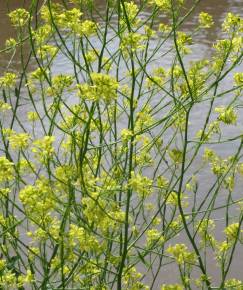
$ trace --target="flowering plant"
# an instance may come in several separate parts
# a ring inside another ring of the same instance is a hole
[[[242,246],[242,199],[236,192],[236,183],[242,183],[243,165],[242,159],[243,139],[242,132],[237,132],[242,104],[243,72],[239,71],[243,56],[243,19],[238,15],[229,12],[221,25],[224,38],[214,42],[211,55],[188,62],[193,52],[196,37],[214,25],[213,17],[204,11],[197,15],[197,23],[191,32],[183,30],[183,25],[195,12],[199,0],[195,0],[189,9],[182,0],[105,1],[105,12],[101,13],[93,0],[63,0],[61,5],[49,0],[40,5],[37,0],[28,9],[20,8],[9,13],[10,20],[16,31],[16,38],[6,39],[6,46],[0,53],[20,53],[21,70],[13,73],[7,70],[0,78],[0,206],[0,289],[130,289],[216,289],[242,289],[242,282],[229,274],[238,248]],[[170,271],[172,264],[178,274],[171,285],[162,275]],[[212,254],[221,273],[217,277],[213,276],[210,266]],[[232,150],[231,156],[223,156],[221,148],[226,143]],[[67,63],[59,75],[54,67],[61,60]],[[169,65],[160,66],[169,54]],[[223,237],[216,235],[216,230],[221,230]],[[160,19],[162,13],[166,18],[166,23]],[[224,82],[230,85],[225,89]],[[231,131],[227,136],[225,130]]]

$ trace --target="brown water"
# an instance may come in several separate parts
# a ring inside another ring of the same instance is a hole
[[[202,0],[196,11],[204,11],[209,13],[214,17],[215,27],[195,37],[196,43],[192,47],[194,53],[190,58],[200,58],[211,53],[213,42],[220,37],[220,26],[227,12],[234,12],[243,15],[243,0]],[[31,1],[21,0],[0,0],[0,51],[4,46],[5,41],[10,37],[14,37],[15,33],[11,27],[6,13],[18,7],[25,5]],[[7,68],[16,71],[20,68],[19,61],[19,55],[14,55],[10,64],[9,60],[12,56],[4,53],[0,53],[0,76]],[[239,279],[243,279],[243,253],[239,251],[235,257],[233,264],[231,276]],[[55,64],[54,71],[57,73],[63,72],[64,66],[66,72],[72,71],[72,67],[68,61],[60,56]],[[161,277],[160,282],[175,282],[175,277],[177,274],[175,268],[171,267],[170,271],[166,270],[165,277]],[[196,13],[186,23],[182,28],[186,31],[191,31],[197,21]],[[223,146],[221,145],[219,149],[221,154],[229,155],[231,151],[232,147],[227,145],[227,143]],[[194,114],[194,122],[195,126],[200,123],[200,116],[203,112],[201,108],[199,108]],[[210,266],[210,270],[212,276],[216,277],[219,274],[213,259]],[[103,3],[106,1],[99,0],[97,6],[100,11],[104,10]],[[240,116],[238,125],[239,124],[242,129],[243,120],[243,116]],[[226,137],[231,136],[232,132],[230,128],[228,132],[226,129]],[[169,65],[169,59],[166,65],[166,59],[163,59],[163,66]],[[239,195],[243,189],[237,187],[236,191]],[[28,46],[24,52],[26,57],[29,51]],[[243,71],[243,64],[237,69]],[[30,64],[29,70],[30,69],[34,68],[34,64]],[[207,178],[206,174],[202,175],[202,179]],[[217,237],[221,236],[220,230]],[[224,84],[227,88],[227,83]],[[28,107],[24,110],[27,111]]]
[[[197,41],[196,49],[197,49],[196,55],[199,51],[201,56],[202,53],[208,53],[211,47],[213,42],[220,36],[220,25],[227,12],[231,12],[238,13],[243,15],[243,0],[201,0],[201,1],[192,17],[187,21],[183,27],[184,31],[190,31],[197,22],[197,12],[202,11],[208,12],[213,16],[215,24],[213,28],[201,34],[194,39]],[[0,52],[4,47],[6,39],[10,38],[15,36],[15,30],[11,27],[7,13],[8,13],[18,7],[28,7],[28,4],[32,2],[29,0],[0,0]],[[11,64],[8,63],[10,58],[9,54],[0,53],[0,74],[7,67],[17,71],[19,67],[18,62],[18,55],[14,55]],[[102,13],[104,9],[104,0],[97,0],[96,8]],[[28,49],[26,48],[25,54],[28,55]]]
[[[200,36],[201,44],[205,49],[204,45],[208,46],[218,37],[219,31],[219,27],[222,20],[227,12],[232,12],[236,13],[243,14],[243,0],[202,0],[198,6],[197,11],[204,11],[209,13],[213,16],[215,24],[214,28]],[[29,0],[0,0],[0,48],[2,48],[7,38],[13,37],[14,33],[13,27],[11,28],[8,17],[6,14],[10,11],[18,7],[28,7]],[[189,21],[184,26],[186,30],[190,30],[197,20],[196,17],[196,13],[194,13],[194,17]],[[97,7],[101,13],[104,8],[103,4],[105,1],[101,0],[97,0]],[[0,54],[0,62],[4,61],[4,57]]]

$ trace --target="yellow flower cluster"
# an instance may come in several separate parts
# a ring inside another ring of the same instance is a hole
[[[125,128],[121,130],[121,136],[122,142],[126,143],[127,142],[130,140],[133,135],[132,131],[128,129]]]
[[[30,13],[24,9],[23,8],[19,8],[9,13],[10,20],[13,25],[13,26],[18,27],[22,27],[27,24],[30,19]]]
[[[2,275],[1,273],[0,281],[0,285],[2,288],[9,289],[13,289],[17,286],[17,282],[16,275],[10,270],[6,269],[3,273]]]
[[[228,31],[226,32],[234,31],[243,32],[243,20],[239,15],[229,12],[226,17],[222,25],[223,31]]]
[[[161,177],[160,175],[157,179],[157,186],[162,189],[167,189],[167,188],[169,184],[169,180],[165,177],[161,175]]]
[[[19,194],[19,198],[28,214],[29,216],[30,214],[32,218],[35,218],[38,222],[42,218],[46,218],[45,216],[49,214],[54,207],[55,205],[55,199],[52,188],[51,187],[45,179],[41,179],[43,180],[37,180],[35,184],[36,185],[28,185],[21,190]]]
[[[184,153],[180,150],[176,148],[172,148],[174,149],[168,151],[169,156],[174,163],[177,164],[182,162],[183,154]]]
[[[174,246],[170,246],[167,248],[167,252],[173,256],[176,260],[179,265],[186,263],[194,263],[196,258],[194,253],[189,251],[186,245],[184,244],[177,244]]]
[[[59,14],[57,20],[59,25],[64,28],[70,28],[71,30],[75,30],[78,24],[80,24],[80,20],[83,13],[78,9],[76,8],[74,8],[70,10],[66,10],[62,12],[64,13]]]
[[[33,37],[38,47],[39,46],[43,46],[47,45],[47,40],[50,35],[52,32],[52,26],[48,24],[44,24],[44,25],[38,27],[37,30],[33,31]]]
[[[199,15],[199,24],[201,28],[209,28],[214,25],[213,19],[211,15],[205,12],[201,12]]]
[[[233,279],[230,279],[226,280],[225,285],[226,288],[232,290],[230,289],[235,290],[242,290],[243,288],[243,282],[237,279],[231,278]]]
[[[135,2],[133,1],[129,2],[125,2],[125,7],[127,16],[130,23],[134,20],[135,20],[136,17],[139,11],[139,9],[137,5],[138,4],[133,3]]]
[[[86,231],[85,229],[74,224],[72,224],[71,223],[70,228],[68,235],[68,240],[69,246],[73,247],[78,246],[78,248],[82,251],[87,251],[85,252],[91,251],[95,251],[99,250],[99,243],[97,239]]]
[[[37,51],[37,55],[43,60],[45,59],[52,58],[57,54],[58,50],[58,48],[52,45],[44,44],[45,45],[41,45]]]
[[[137,27],[140,21],[140,19],[138,16],[139,10],[138,5],[132,1],[130,2],[126,2],[124,3],[125,9],[127,11],[123,11],[123,13],[122,17],[120,21],[120,23],[122,30],[126,30],[125,29],[127,25],[126,23],[128,19],[130,26],[132,26],[135,28]],[[121,3],[121,7],[123,10],[123,7]]]
[[[212,246],[216,244],[216,243],[215,239],[211,233],[211,231],[215,228],[215,224],[213,220],[209,219],[205,219],[197,223],[197,229],[200,235],[201,239],[201,244],[204,246],[208,246],[206,245]]]
[[[61,28],[66,30],[70,30],[80,36],[84,35],[88,37],[95,33],[96,33],[98,25],[94,22],[90,20],[86,20],[82,21],[81,17],[83,14],[79,9],[75,8],[73,8],[69,10],[65,9],[59,4],[52,4],[50,8],[50,10],[48,6],[43,6],[41,10],[41,14],[42,18],[46,23],[51,24],[53,20],[57,26],[58,25]]]
[[[228,159],[223,159],[219,156],[212,150],[208,148],[206,148],[204,153],[203,158],[205,161],[209,161],[211,165],[211,169],[214,174],[219,176],[225,174],[229,168],[231,163],[231,157],[227,158]]]
[[[2,76],[4,77],[0,77],[0,87],[9,88],[14,86],[16,82],[16,74],[12,73],[6,73]]]
[[[170,204],[174,206],[178,206],[178,193],[174,191],[173,191],[171,192],[170,192],[168,196],[166,201],[168,205],[169,204]],[[188,206],[188,202],[186,201],[187,197],[184,193],[181,193],[181,204],[183,207],[187,207]]]
[[[139,50],[143,50],[145,47],[143,43],[144,39],[145,41],[145,36],[142,34],[135,32],[131,32],[126,35],[123,36],[122,39],[120,47],[122,51],[123,51],[125,55],[129,54],[130,52],[134,52]]]
[[[27,115],[28,120],[32,122],[34,122],[38,120],[38,118],[39,118],[37,113],[35,112],[28,112]]]
[[[34,276],[31,271],[32,270],[27,269],[25,276],[24,274],[23,274],[18,277],[18,287],[24,287],[22,286],[28,287],[28,285],[29,285],[35,281]]]
[[[209,123],[209,127],[208,130],[203,131],[201,128],[196,134],[196,137],[201,139],[203,141],[209,141],[213,134],[220,134],[221,130],[220,132],[220,124],[219,120],[215,120],[217,121],[213,121],[210,125]]]
[[[177,31],[176,36],[177,34],[177,43],[178,49],[182,52],[180,53],[187,54],[191,52],[191,50],[185,45],[190,45],[192,44],[192,40],[191,36],[190,36],[184,32],[180,31]]]
[[[17,276],[12,270],[8,270],[6,267],[2,273],[1,272],[0,282],[0,286],[4,289],[16,289],[23,288],[23,286],[28,287],[34,282],[34,277],[32,273],[31,274],[31,270],[27,269],[26,274],[22,274]]]
[[[14,49],[16,47],[17,43],[17,42],[14,38],[10,38],[6,40],[5,45],[6,49]]]
[[[64,164],[66,165],[58,166],[55,171],[56,177],[60,183],[61,184],[68,185],[69,183],[70,182],[76,180],[77,176],[77,167],[76,169],[74,165],[72,165]]]
[[[44,136],[44,138],[35,140],[33,143],[32,152],[35,154],[36,158],[40,160],[40,162],[45,163],[52,157],[55,151],[53,147],[53,143],[55,139],[55,137],[53,136]]]
[[[159,246],[161,246],[164,242],[164,237],[160,231],[154,228],[154,229],[147,230],[146,234],[147,244],[149,246],[153,246],[155,244]]]
[[[11,181],[14,177],[14,170],[13,166],[14,164],[8,160],[5,156],[0,156],[0,183],[2,182]]]
[[[7,112],[5,111],[11,110],[12,106],[11,108],[11,104],[10,106],[9,104],[4,102],[1,100],[0,101],[0,112]]]
[[[8,136],[9,143],[12,149],[17,150],[23,150],[27,148],[29,144],[30,139],[30,135],[27,133],[19,133],[13,132]]]
[[[63,92],[63,91],[71,86],[73,82],[73,77],[68,75],[61,75],[63,74],[53,77],[52,84],[52,86],[47,89],[47,93],[51,96],[60,96]]]
[[[30,76],[31,80],[36,80],[43,81],[45,78],[45,70],[41,68],[37,68],[36,70],[32,72]],[[33,84],[30,82],[26,85],[30,86]]]
[[[169,33],[170,32],[172,28],[168,25],[164,23],[160,23],[158,29],[159,32],[164,33]]]
[[[135,132],[139,132],[147,128],[153,124],[154,122],[154,118],[152,116],[151,112],[152,110],[150,106],[145,106],[147,107],[142,108],[140,112],[137,113],[137,116],[134,130]]]
[[[235,110],[231,107],[226,108],[224,107],[217,107],[216,109],[215,107],[215,112],[219,113],[218,120],[228,125],[233,124],[231,125],[235,125],[237,121],[237,116]]]
[[[241,230],[239,228],[239,223],[234,223],[232,224],[231,224],[225,228],[224,232],[229,241],[233,241],[236,240],[241,233]]]
[[[237,86],[242,86],[243,84],[243,72],[238,72],[240,73],[235,73],[234,76],[234,81]]]
[[[157,86],[162,86],[164,84],[165,80],[166,72],[164,68],[162,67],[157,67],[159,68],[154,69],[152,74],[151,77],[146,79],[146,84],[149,89],[150,89]]]
[[[142,282],[138,281],[142,278],[142,274],[140,272],[139,273],[135,267],[131,267],[125,271],[125,274],[123,278],[124,287],[125,289],[134,290],[140,290],[138,289],[145,290],[149,290],[149,287],[145,285]]]
[[[142,197],[146,197],[150,195],[152,192],[152,187],[153,181],[147,177],[140,174],[138,172],[136,175],[134,171],[131,172],[131,177],[128,182],[128,187],[134,191],[140,196]]]
[[[237,61],[238,57],[239,58],[242,51],[243,45],[243,37],[234,32],[234,29],[229,39],[225,39],[217,40],[213,47],[215,48],[216,52],[216,57],[214,57],[215,61],[214,68],[216,70],[220,70],[226,58],[228,58],[233,62]]]
[[[110,202],[112,201],[107,202],[102,196],[96,192],[91,194],[91,197],[86,197],[82,198],[82,204],[84,208],[83,211],[88,223],[91,225],[94,224],[96,225],[98,229],[102,231],[102,233],[106,233],[111,230],[119,229],[121,225],[124,221],[125,213],[121,209],[117,207],[116,203]]]
[[[87,20],[83,21],[80,25],[80,26],[77,31],[77,34],[81,36],[85,35],[87,37],[92,35],[96,33],[98,26],[98,24],[94,22],[89,20]]]
[[[156,4],[154,5],[158,6],[159,9],[167,11],[171,9],[171,4],[172,6],[171,2],[172,4],[171,0],[151,0],[150,3],[151,4]],[[173,5],[182,5],[184,2],[184,0],[180,0],[176,1],[176,4]]]
[[[142,134],[140,135],[136,135],[134,142],[134,144],[137,144],[137,148],[136,153],[133,158],[134,164],[135,166],[139,166],[143,167],[146,166],[150,166],[152,165],[154,161],[150,151],[151,151],[151,142],[150,138]],[[135,129],[136,131],[136,127],[135,125]],[[149,115],[148,118],[149,120]]]
[[[107,103],[112,102],[110,101],[116,100],[117,96],[118,83],[115,79],[115,78],[109,75],[101,73],[97,73],[93,72],[95,73],[91,73],[91,84],[86,84],[88,83],[77,85],[77,86],[79,90],[79,94],[81,98],[86,99],[92,101],[97,101],[102,100]]]

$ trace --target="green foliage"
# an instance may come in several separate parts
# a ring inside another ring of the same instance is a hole
[[[204,11],[197,15],[198,22],[190,33],[183,30],[183,25],[195,11],[197,0],[188,8],[182,0],[105,1],[103,14],[92,0],[61,1],[57,4],[47,0],[41,6],[34,0],[28,10],[21,8],[8,13],[17,37],[6,40],[6,47],[0,51],[6,54],[18,52],[21,69],[17,72],[6,71],[0,78],[0,207],[0,289],[130,289],[179,289],[242,289],[242,282],[229,275],[237,248],[243,246],[242,225],[243,220],[242,201],[235,191],[236,181],[242,185],[243,163],[242,159],[243,137],[237,130],[242,109],[243,73],[239,71],[243,56],[243,19],[238,15],[229,12],[222,24],[223,39],[215,40],[210,55],[196,60],[191,57],[196,37],[214,25],[213,17]],[[163,279],[173,266],[179,272],[173,284],[165,284]],[[216,279],[208,266],[212,257],[217,261],[220,274]],[[223,156],[221,148],[225,144],[231,148],[231,156]],[[55,66],[61,60],[67,64],[56,74]],[[168,54],[170,58],[170,64],[162,66]],[[161,13],[166,17],[166,23],[161,22]],[[221,231],[222,238],[215,234],[216,229]],[[231,131],[227,136],[225,130]]]

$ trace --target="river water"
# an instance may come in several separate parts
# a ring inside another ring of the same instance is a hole
[[[198,6],[197,11],[204,11],[209,13],[213,16],[215,24],[213,28],[199,36],[200,42],[197,43],[198,47],[198,51],[207,51],[211,46],[213,41],[219,37],[220,25],[227,12],[232,12],[237,13],[241,15],[243,14],[243,0],[202,0]],[[6,14],[10,11],[18,7],[28,7],[29,0],[1,0],[0,3],[0,49],[4,47],[4,43],[9,37],[13,37],[14,33],[13,29],[10,25],[8,17]],[[184,27],[185,31],[189,31],[194,26],[197,21],[196,12],[190,20],[185,23]],[[101,13],[104,9],[104,1],[98,0],[97,3],[97,8]],[[0,56],[0,64],[2,69],[3,64],[7,62],[6,58],[3,53]]]
[[[210,13],[213,17],[215,24],[213,28],[195,37],[195,43],[192,47],[193,53],[190,60],[205,57],[211,54],[212,50],[212,45],[216,39],[220,39],[220,26],[227,12],[234,12],[243,15],[243,0],[202,0],[198,6],[196,11],[204,11]],[[28,1],[24,0],[0,0],[0,51],[4,46],[5,41],[10,37],[14,37],[14,31],[11,27],[6,13],[18,7],[28,4]],[[1,53],[0,56],[0,76],[6,69],[16,71],[20,68],[19,59],[19,55],[13,55],[10,63],[9,61],[10,57],[9,54]],[[239,250],[233,264],[230,275],[235,278],[242,279],[243,277],[243,266],[242,262],[243,258],[243,253]],[[60,73],[64,71],[64,67],[66,73],[73,70],[71,64],[67,62],[66,58],[59,56],[54,68],[55,72]],[[161,282],[174,282],[175,280],[176,271],[171,267],[170,273],[166,272],[166,277],[161,277]],[[197,21],[196,13],[194,13],[192,17],[187,21],[183,27],[183,30],[190,31]],[[220,146],[219,150],[222,155],[228,156],[232,151],[232,143],[229,147],[227,144]],[[203,112],[200,107],[193,115],[195,127],[195,129],[200,122],[200,116]],[[211,273],[215,278],[218,274],[218,271],[215,266],[216,262],[212,260],[210,267],[212,269]],[[239,116],[238,127],[235,128],[235,132],[242,131],[243,121],[243,116]],[[97,3],[97,7],[100,11],[104,10],[103,1],[98,0]],[[226,137],[232,136],[232,128],[225,131]],[[242,190],[239,186],[236,190],[236,194],[242,194]],[[169,65],[169,58],[166,64],[166,57],[163,61],[163,66]],[[34,69],[34,62],[30,63],[29,70]],[[236,69],[243,72],[243,64]],[[27,46],[24,54],[28,55],[29,50]],[[202,178],[207,178],[206,173]],[[225,83],[225,87],[227,88],[227,83]],[[218,236],[221,235],[219,231]]]

